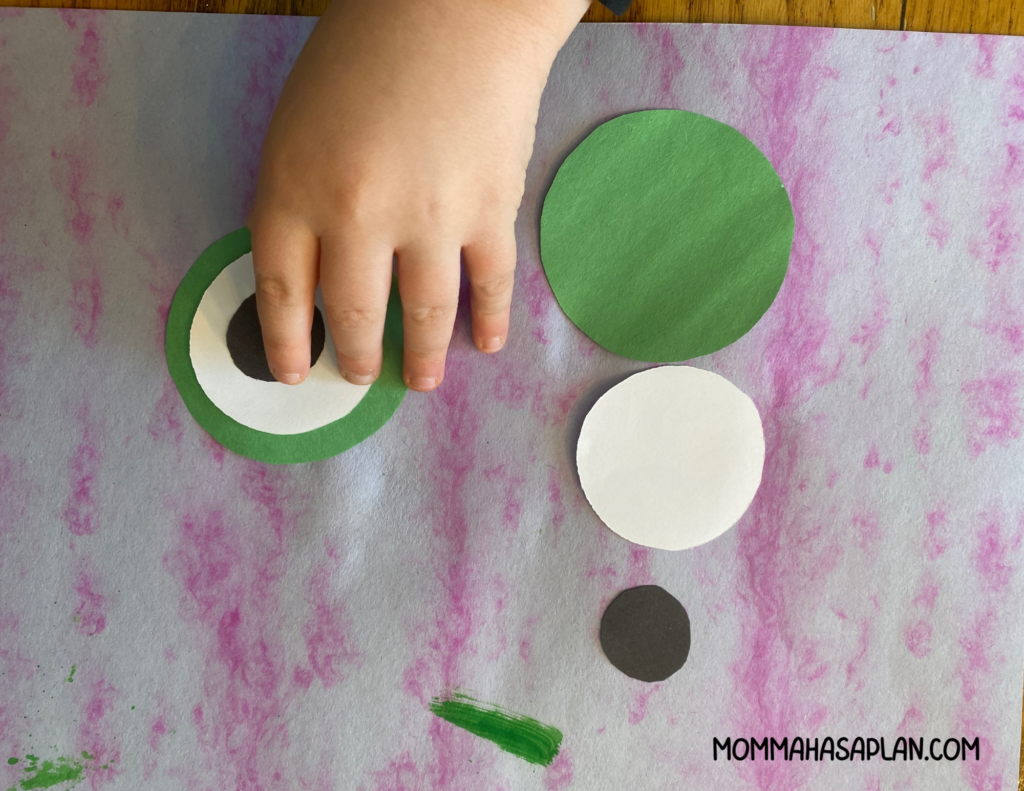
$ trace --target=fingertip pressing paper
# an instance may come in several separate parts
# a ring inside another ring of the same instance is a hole
[[[544,200],[540,231],[541,261],[558,303],[570,320],[600,346],[624,357],[651,362],[678,362],[718,351],[749,331],[773,302],[786,274],[795,221],[786,189],[772,165],[751,141],[729,125],[699,114],[676,110],[650,110],[625,114],[599,126],[570,153],[558,171]]]
[[[732,527],[748,508],[760,484],[765,455],[765,443],[760,416],[752,400],[719,374],[687,366],[663,366],[634,374],[605,393],[585,417],[577,446],[576,458],[581,485],[591,506],[609,528],[633,543],[666,550],[687,549],[710,541]]]
[[[188,272],[175,294],[168,317],[166,348],[169,370],[191,414],[219,443],[242,455],[272,463],[294,463],[320,460],[334,456],[367,438],[385,424],[400,404],[406,389],[401,377],[401,314],[396,286],[392,289],[384,335],[384,359],[380,377],[368,387],[351,384],[339,374],[333,341],[324,330],[319,293],[313,324],[310,372],[305,382],[291,387],[265,377],[255,357],[263,353],[262,340],[251,336],[260,326],[253,319],[255,285],[249,231],[243,228],[210,245]]]

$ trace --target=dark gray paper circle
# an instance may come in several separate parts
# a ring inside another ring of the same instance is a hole
[[[611,664],[628,676],[646,682],[662,681],[678,671],[686,661],[690,646],[690,625],[688,615],[679,601],[660,586],[648,585],[624,590],[607,607],[602,617],[600,628],[600,640],[603,651]]]
[[[266,355],[256,303],[256,296],[254,294],[243,301],[230,320],[227,331],[226,341],[231,358],[237,368],[250,378],[270,382],[276,381],[270,370]],[[318,307],[314,306],[314,313],[311,331],[311,351],[310,368],[315,365],[324,349],[326,337],[324,320]]]

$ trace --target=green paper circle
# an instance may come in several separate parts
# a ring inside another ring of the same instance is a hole
[[[190,269],[176,291],[168,316],[165,349],[170,373],[190,413],[215,440],[236,453],[260,461],[277,464],[302,463],[330,458],[354,446],[374,433],[388,421],[400,404],[406,391],[402,376],[402,317],[397,287],[392,286],[383,339],[383,362],[381,374],[355,408],[342,418],[310,431],[292,435],[277,435],[252,429],[238,422],[221,411],[204,392],[196,377],[189,352],[192,321],[204,294],[223,269],[251,250],[249,229],[243,228],[224,237],[208,247]]]
[[[699,114],[673,110],[650,110],[623,115],[598,127],[571,153],[559,169],[542,207],[540,240],[542,264],[557,300],[569,319],[596,343],[621,356],[649,362],[676,362],[715,352],[740,338],[755,325],[773,301],[784,279],[793,238],[794,218],[787,192],[773,167],[757,147],[734,128]]]

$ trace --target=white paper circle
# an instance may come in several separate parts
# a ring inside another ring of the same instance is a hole
[[[667,550],[687,549],[712,540],[733,526],[747,510],[760,484],[766,450],[759,412],[751,399],[722,376],[686,366],[664,366],[635,374],[603,394],[585,418],[577,447],[578,472],[585,495],[601,520],[620,536],[636,544]]]
[[[256,292],[251,253],[247,253],[226,267],[204,293],[191,325],[190,336],[190,356],[197,380],[206,394],[222,412],[247,427],[272,434],[289,435],[307,432],[331,423],[350,413],[368,392],[371,386],[354,386],[342,377],[337,367],[335,349],[328,330],[324,349],[304,382],[296,387],[247,377],[232,361],[226,340],[228,324],[242,302]],[[316,303],[324,311],[318,291]]]

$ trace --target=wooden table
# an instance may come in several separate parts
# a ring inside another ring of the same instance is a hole
[[[1017,0],[869,0],[762,0],[635,0],[628,13],[618,19],[596,2],[583,20],[588,21],[703,22],[803,25],[856,28],[897,29],[919,31],[1024,34],[1024,1],[1021,14],[1016,9]],[[50,7],[303,15],[320,15],[331,0],[0,0],[0,6]]]
[[[636,21],[641,22],[688,22],[798,25],[961,33],[1024,34],[1024,0],[1021,13],[1017,13],[1015,0],[849,0],[840,4],[832,0],[634,0],[630,9],[623,17],[617,17],[595,2],[583,20],[590,22]],[[297,15],[320,15],[331,0],[0,0],[0,6],[85,8],[126,10],[243,13]],[[1022,731],[1020,773],[1017,791],[1024,791],[1024,735]]]

